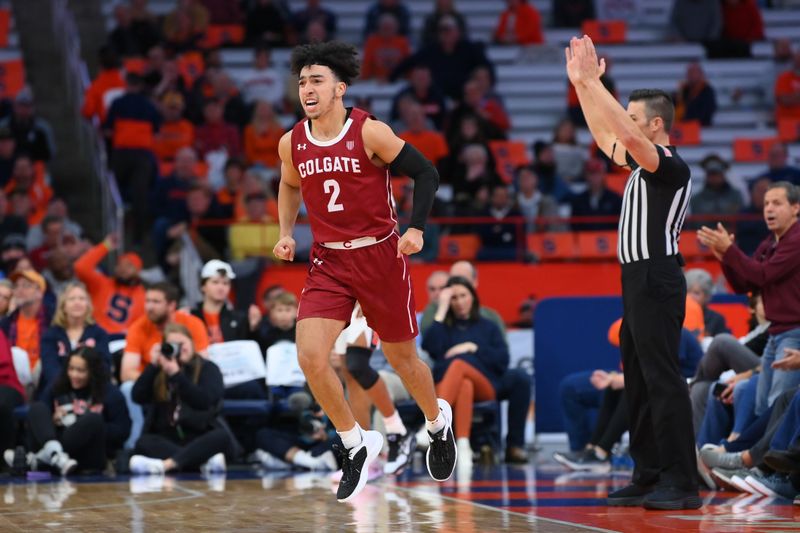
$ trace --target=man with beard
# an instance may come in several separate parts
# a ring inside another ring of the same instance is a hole
[[[144,314],[131,325],[126,337],[126,344],[120,366],[120,390],[125,397],[132,423],[130,435],[124,447],[133,448],[142,430],[144,419],[141,406],[132,401],[132,385],[157,354],[164,338],[163,331],[167,323],[176,323],[185,326],[189,331],[194,342],[196,352],[206,358],[209,341],[205,326],[201,320],[190,314],[176,310],[179,296],[178,289],[172,284],[160,281],[145,288]]]
[[[144,314],[145,291],[139,278],[139,273],[142,267],[142,261],[136,253],[126,253],[119,256],[114,267],[112,277],[96,269],[109,252],[117,248],[117,237],[111,233],[100,243],[90,249],[77,260],[74,265],[75,276],[85,284],[92,299],[95,320],[111,337],[123,338],[133,322]]]

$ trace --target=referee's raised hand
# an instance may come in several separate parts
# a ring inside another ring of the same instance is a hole
[[[565,52],[568,76],[573,85],[600,78],[604,74],[606,66],[605,59],[598,60],[597,54],[593,42],[589,37],[585,35],[581,38],[574,37],[570,40],[569,47],[565,48]]]

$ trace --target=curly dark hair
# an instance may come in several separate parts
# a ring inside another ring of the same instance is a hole
[[[328,67],[340,81],[348,85],[358,78],[360,71],[360,66],[357,49],[353,45],[339,41],[327,41],[329,42],[314,43],[298,46],[292,51],[290,63],[292,73],[298,77],[303,68],[312,65],[319,65]]]
[[[109,375],[106,363],[100,354],[92,347],[86,346],[82,346],[71,352],[67,359],[62,366],[61,372],[56,379],[53,387],[52,394],[54,398],[73,392],[68,375],[69,362],[74,357],[82,357],[86,362],[89,374],[89,385],[91,401],[96,404],[103,403],[105,399],[106,390],[109,380]]]

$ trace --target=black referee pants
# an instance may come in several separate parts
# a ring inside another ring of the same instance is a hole
[[[677,256],[640,261],[622,265],[623,320],[620,332],[620,342],[629,412],[630,428],[630,452],[635,464],[632,482],[642,486],[656,484],[688,490],[696,489],[696,459],[691,406],[687,383],[680,373],[678,357],[681,331],[685,313],[686,283]]]

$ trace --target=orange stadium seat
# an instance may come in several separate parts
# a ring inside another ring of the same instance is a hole
[[[514,169],[522,165],[526,165],[530,163],[527,153],[525,144],[520,141],[501,141],[490,141],[489,146],[495,161],[496,170],[498,174],[505,183],[513,183]]]
[[[712,255],[711,250],[699,241],[696,230],[691,229],[682,231],[679,243],[679,250],[682,255],[687,258],[707,258]]]
[[[21,59],[0,62],[0,97],[8,98],[12,98],[25,86],[25,72],[23,63]]]
[[[674,142],[675,145],[697,145],[701,143],[701,125],[699,121],[694,120],[675,123],[670,133],[670,140]]]
[[[618,169],[612,169],[613,172],[608,173],[606,176],[606,184],[607,188],[622,196],[624,192],[625,185],[627,181],[629,174],[626,169],[620,168]]]
[[[441,237],[439,245],[439,259],[448,261],[463,260],[474,260],[481,246],[481,242],[478,235],[470,234],[463,235],[450,235]]]
[[[207,29],[204,37],[200,44],[204,48],[216,48],[223,45],[230,44],[240,44],[244,41],[245,33],[243,26],[233,24],[231,25],[210,25]]]
[[[627,35],[627,23],[622,20],[608,20],[604,21],[594,20],[587,20],[582,23],[581,30],[583,34],[587,35],[596,43],[606,44],[619,43],[625,43]]]
[[[779,139],[784,142],[793,142],[800,141],[800,119],[796,118],[780,118],[777,123]]]
[[[734,140],[733,147],[733,152],[734,160],[738,162],[765,162],[770,148],[772,144],[780,140],[777,138],[765,138],[757,139],[739,138]]]
[[[0,47],[4,48],[8,46],[8,40],[10,25],[10,10],[7,8],[2,8],[0,11]]]
[[[539,233],[529,234],[527,238],[528,251],[535,253],[541,260],[562,260],[575,258],[576,254],[576,241],[575,234],[570,232],[561,232],[559,233]]]
[[[616,257],[617,235],[617,231],[587,231],[587,232],[577,232],[577,242],[578,256],[582,259],[608,259]]]
[[[746,335],[749,330],[750,313],[748,307],[741,303],[711,303],[708,307],[723,315],[729,328],[735,337],[740,337]]]

